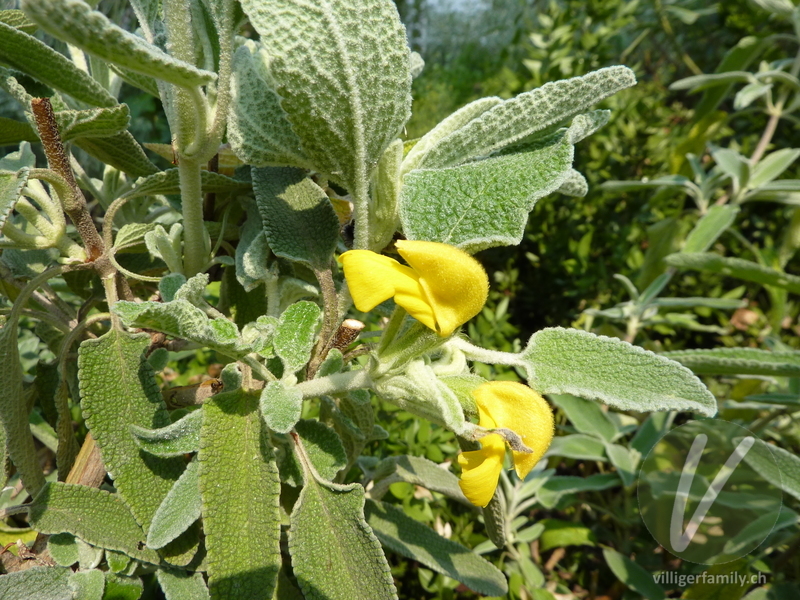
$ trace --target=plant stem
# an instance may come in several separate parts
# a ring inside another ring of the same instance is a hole
[[[397,304],[382,334],[378,348],[378,354],[380,354],[389,347],[396,337],[401,326],[408,312],[402,307]]]
[[[354,207],[355,230],[354,249],[368,249],[370,237],[369,226],[369,186],[366,177],[361,177],[357,183],[355,189],[351,191]]]
[[[318,397],[324,395],[333,395],[358,389],[368,388],[372,386],[372,381],[367,370],[362,369],[333,374],[329,376],[303,382],[296,386],[302,393],[304,398],[309,398]]]
[[[469,359],[488,364],[515,366],[519,366],[524,367],[525,364],[518,354],[504,352],[485,349],[474,345],[462,338],[455,337],[447,342],[464,353]]]
[[[207,250],[205,244],[205,231],[202,212],[201,173],[201,165],[199,161],[181,156],[178,164],[182,205],[184,246],[184,274],[189,278],[201,272],[207,263]]]

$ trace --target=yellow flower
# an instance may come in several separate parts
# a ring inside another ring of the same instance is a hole
[[[340,258],[355,306],[362,312],[367,312],[391,297],[412,316],[443,337],[449,336],[457,328],[478,313],[486,302],[488,291],[488,278],[481,264],[466,252],[446,244],[424,241],[396,241],[396,247],[409,266],[403,265],[391,258],[366,250],[353,250],[343,253]]]
[[[487,429],[502,428],[510,429],[519,435],[522,441],[532,452],[512,452],[514,467],[520,479],[524,479],[545,453],[553,437],[554,429],[553,413],[547,402],[538,394],[523,384],[507,381],[495,381],[482,384],[473,391],[479,413],[479,425]],[[502,468],[505,455],[505,442],[500,434],[490,434],[480,439],[482,449],[459,454],[458,461],[462,468],[462,476],[459,484],[466,497],[475,505],[485,507],[493,497]]]

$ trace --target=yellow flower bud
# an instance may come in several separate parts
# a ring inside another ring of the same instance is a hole
[[[512,451],[515,470],[523,480],[545,453],[552,440],[554,431],[554,418],[549,404],[538,394],[523,384],[507,381],[494,381],[482,384],[473,391],[479,413],[479,425],[487,429],[504,428],[515,431],[532,453]],[[459,484],[466,497],[477,506],[486,506],[493,496],[497,486],[505,454],[505,444],[500,434],[490,434],[480,439],[481,450],[460,453],[458,461],[462,468],[462,476]]]
[[[396,241],[396,247],[409,266],[403,265],[391,258],[366,250],[354,250],[343,253],[340,258],[355,306],[362,312],[367,312],[391,297],[412,316],[443,337],[448,336],[457,328],[480,312],[487,299],[488,291],[488,278],[484,269],[478,261],[462,250],[446,244],[423,241]]]

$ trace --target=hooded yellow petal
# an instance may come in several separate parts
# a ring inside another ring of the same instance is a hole
[[[497,427],[510,429],[519,435],[525,445],[532,449],[533,453],[513,452],[515,470],[522,480],[544,455],[552,440],[554,431],[554,420],[552,411],[548,403],[537,393],[523,384],[507,381],[491,381],[478,386],[473,392],[480,413],[485,412],[491,420],[495,422]],[[480,424],[483,426],[483,415]]]
[[[435,321],[432,308],[414,270],[389,257],[366,250],[352,250],[342,254],[340,258],[355,306],[362,312],[368,312],[382,302],[392,297],[414,317],[430,328],[435,330]]]
[[[497,486],[505,454],[505,442],[499,434],[490,434],[480,439],[482,448],[476,451],[464,452],[459,455],[458,461],[462,468],[462,474],[459,484],[462,491],[469,501],[477,506],[484,507],[491,501]]]
[[[436,242],[400,240],[395,243],[398,251],[419,276],[419,283],[425,291],[435,316],[436,327],[430,327],[442,336],[449,336],[458,327],[479,313],[486,301],[488,293],[488,277],[481,264],[467,253],[453,246]]]

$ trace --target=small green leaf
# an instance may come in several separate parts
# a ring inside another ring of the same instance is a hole
[[[85,72],[80,69],[70,60],[34,37],[0,21],[0,62],[29,75],[48,86],[58,91],[69,95],[78,100],[93,106],[114,107],[118,101],[98,82]]]
[[[718,239],[720,235],[732,225],[741,208],[735,205],[730,204],[721,206],[712,206],[709,210],[696,224],[686,239],[682,252],[687,253],[705,252]]]
[[[341,440],[335,431],[319,421],[313,420],[299,420],[294,428],[303,442],[305,450],[321,479],[331,481],[347,463],[347,457]],[[303,470],[292,448],[293,442],[287,438],[286,449],[283,453],[283,457],[279,465],[282,479],[291,486],[302,487],[304,483]]]
[[[267,430],[263,427],[256,396],[238,390],[220,394],[208,400],[202,407],[203,421],[199,454],[203,525],[206,537],[210,597],[221,600],[236,597],[271,600],[281,562],[279,541],[280,537],[279,479]]]
[[[541,552],[545,552],[554,548],[560,547],[585,545],[594,546],[598,543],[595,535],[589,528],[577,523],[555,519],[544,519],[538,522],[545,528],[539,539],[540,546],[539,547]]]
[[[199,462],[195,459],[189,463],[181,476],[175,483],[164,499],[153,517],[151,525],[147,538],[147,545],[151,548],[159,549],[167,545],[190,527],[201,516],[201,501],[199,485]]]
[[[145,547],[145,534],[135,520],[128,506],[116,495],[103,490],[80,485],[60,483],[48,483],[31,503],[28,517],[32,527],[43,534],[70,533],[94,546],[122,552],[131,557],[153,564],[159,564],[161,559],[155,551]]]
[[[289,546],[294,574],[307,600],[369,600],[396,599],[397,595],[389,568],[379,542],[364,518],[364,489],[359,483],[343,486],[318,482],[311,473],[308,466],[303,462],[306,482],[292,511],[289,535]]]
[[[637,473],[636,469],[638,462],[641,457],[635,450],[630,450],[624,446],[617,444],[605,443],[605,451],[612,465],[616,467],[617,471],[625,486],[631,486],[636,480]]]
[[[594,474],[587,477],[569,476],[551,476],[545,481],[537,492],[539,503],[544,507],[550,509],[554,508],[564,496],[589,491],[601,491],[620,486],[621,482],[619,476],[615,473]]]
[[[143,354],[150,343],[150,334],[131,334],[113,329],[100,338],[84,341],[79,348],[78,363],[82,406],[86,422],[100,449],[104,465],[112,475],[117,489],[144,530],[148,531],[153,515],[183,470],[184,464],[180,458],[160,458],[141,453],[129,429],[132,424],[141,427],[157,427],[170,425],[170,420],[152,371]]]
[[[780,376],[795,377],[800,376],[800,353],[791,351],[775,352],[752,348],[717,348],[713,349],[684,350],[664,353],[665,356],[682,364],[697,374],[717,374]]]
[[[47,546],[51,556],[59,566],[70,567],[79,561],[79,551],[75,536],[70,533],[59,533],[49,536]]]
[[[16,171],[0,171],[0,231],[5,224],[14,207],[19,199],[23,189],[27,183],[29,170],[26,166]]]
[[[753,169],[749,184],[750,188],[757,188],[776,179],[779,176],[800,157],[800,149],[784,148],[766,155],[762,159]]]
[[[470,159],[489,155],[507,146],[522,141],[530,141],[547,133],[549,129],[585,111],[593,105],[621,90],[634,85],[636,81],[633,71],[623,66],[614,66],[595,71],[579,77],[548,83],[539,88],[519,95],[492,107],[442,139],[426,152],[417,168],[441,168],[457,165]]]
[[[202,421],[202,411],[196,410],[189,413],[176,422],[158,429],[149,429],[133,425],[129,427],[135,438],[136,444],[143,450],[151,454],[162,457],[180,456],[198,451],[200,446],[200,432]]]
[[[662,587],[654,581],[652,574],[626,556],[610,548],[603,548],[603,555],[609,567],[616,577],[630,589],[650,600],[664,600],[666,596]]]
[[[36,24],[29,20],[21,10],[15,10],[0,10],[0,22],[32,35],[38,28]]]
[[[588,192],[588,183],[583,175],[579,172],[571,168],[567,177],[556,191],[562,194],[573,197],[585,197]]]
[[[280,317],[273,342],[276,354],[282,359],[286,372],[296,372],[308,363],[315,340],[321,313],[320,308],[315,303],[307,301],[300,301],[288,307]]]
[[[275,432],[285,434],[292,430],[300,418],[302,413],[303,399],[301,391],[295,387],[286,387],[281,381],[272,381],[267,383],[261,393],[260,400],[260,408],[267,426]]]
[[[389,504],[370,500],[365,504],[365,513],[367,522],[383,545],[387,548],[460,582],[479,594],[494,596],[500,596],[508,593],[508,587],[504,576],[496,567],[463,546],[440,536],[428,527],[405,515],[401,509]]]
[[[545,455],[546,456],[553,456],[591,461],[605,461],[603,441],[594,435],[578,434],[569,434],[571,435],[558,436],[554,438]]]
[[[660,410],[690,410],[709,416],[716,414],[716,399],[692,372],[678,363],[617,339],[599,336],[577,329],[547,328],[532,335],[526,348],[520,355],[522,365],[527,371],[530,387],[541,393],[554,394],[570,394],[587,399],[595,399],[623,410],[649,411]]]
[[[618,433],[615,425],[611,420],[607,413],[602,410],[599,405],[593,402],[569,395],[558,395],[552,394],[549,399],[565,412],[570,422],[578,432],[594,435],[606,441],[610,442],[614,440]]]
[[[306,264],[315,269],[329,268],[339,235],[339,221],[325,192],[300,169],[290,168],[258,168],[251,171],[256,200],[269,246],[276,255]]]
[[[369,249],[379,252],[391,242],[399,224],[398,206],[400,190],[402,185],[401,168],[401,163],[403,159],[403,140],[397,139],[389,145],[380,160],[371,180],[372,200],[369,212],[370,223],[369,228],[370,234]]]
[[[158,582],[167,600],[208,600],[209,594],[203,575],[199,572],[191,573],[184,571],[160,569],[156,571]]]
[[[35,600],[72,600],[74,596],[68,584],[69,578],[72,573],[71,569],[40,566],[35,566],[28,569],[5,574],[0,577],[0,597],[4,600],[32,600],[31,591],[35,590]]]
[[[143,39],[111,23],[106,16],[82,2],[64,2],[57,0],[22,0],[22,10],[44,30],[60,40],[74,45],[98,57],[136,72],[185,87],[201,86],[212,82],[217,78],[214,73],[202,70],[174,58]]]
[[[79,598],[82,600],[102,600],[106,582],[103,571],[96,569],[91,569],[84,571],[79,571],[72,574],[69,579],[69,586],[73,592],[75,598]]]
[[[106,590],[104,598],[111,600],[138,600],[141,596],[143,592],[143,583],[139,577],[129,577],[110,572],[105,572],[106,584]]]

